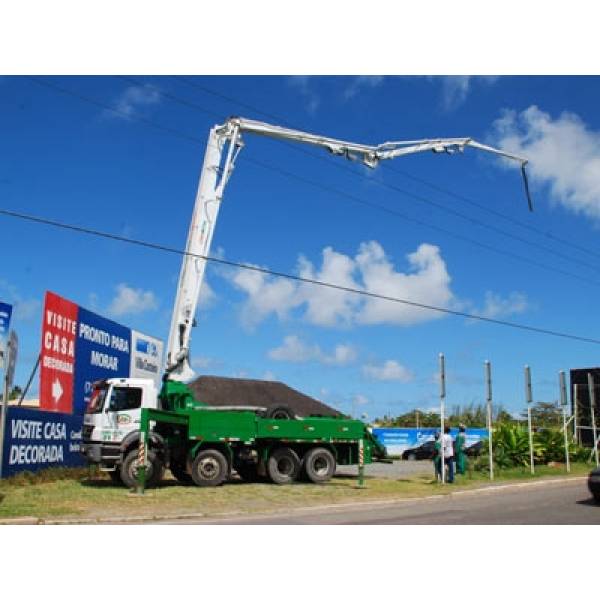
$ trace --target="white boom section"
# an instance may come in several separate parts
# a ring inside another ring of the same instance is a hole
[[[470,138],[447,138],[388,142],[375,146],[354,143],[233,116],[224,124],[212,128],[210,132],[186,246],[185,254],[182,264],[168,342],[166,372],[171,380],[188,381],[194,376],[189,359],[190,336],[204,275],[206,261],[203,257],[208,256],[224,188],[233,170],[237,156],[243,145],[241,133],[249,133],[322,147],[337,155],[343,156],[350,160],[359,160],[371,168],[376,167],[380,161],[426,151],[453,153],[457,151],[461,152],[468,146],[496,154],[520,163],[528,201],[531,210],[531,203],[525,169],[526,159],[480,143]]]

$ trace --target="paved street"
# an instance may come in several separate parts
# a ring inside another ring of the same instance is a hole
[[[374,525],[397,524],[600,524],[600,505],[593,504],[584,477],[568,481],[549,481],[524,484],[505,485],[478,491],[462,491],[449,496],[392,502],[374,502],[355,507],[323,507],[297,510],[284,514],[279,513],[259,516],[216,519],[196,519],[171,521],[182,524],[200,523],[223,524],[366,524]]]

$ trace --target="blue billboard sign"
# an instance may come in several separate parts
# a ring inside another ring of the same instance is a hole
[[[87,310],[79,306],[75,352],[74,402],[73,413],[84,413],[91,394],[93,382],[104,378],[121,377],[129,377],[131,357],[131,342],[130,329]]]
[[[40,369],[40,407],[44,410],[66,413],[83,414],[91,396],[93,382],[103,379],[127,377],[150,379],[159,387],[162,365],[163,343],[158,339],[128,328],[85,309],[68,300],[48,291],[45,297],[43,318]]]
[[[85,462],[80,452],[83,416],[44,411],[17,407],[9,407],[7,413],[3,455],[2,474],[5,477],[14,475],[22,471],[36,471],[51,467],[70,467],[83,466]]]
[[[417,447],[426,442],[434,439],[435,434],[440,428],[374,428],[373,432],[376,437],[386,448],[389,455],[394,456],[401,455],[405,450]],[[466,428],[466,446],[468,447],[483,439],[487,439],[488,435],[487,429],[483,428]],[[454,439],[458,432],[458,428],[451,428],[450,434]]]
[[[0,369],[4,368],[6,345],[12,311],[12,306],[6,303],[0,302]]]

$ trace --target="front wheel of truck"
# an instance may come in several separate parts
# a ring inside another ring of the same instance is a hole
[[[224,455],[217,449],[210,448],[199,452],[193,462],[191,468],[191,476],[195,484],[202,487],[220,486],[225,480],[229,473],[228,463]]]
[[[136,488],[138,480],[138,451],[137,448],[129,452],[121,464],[120,474],[122,482],[129,488]],[[152,451],[148,451],[146,463],[146,488],[155,487],[161,481],[164,471],[164,466],[160,458]]]

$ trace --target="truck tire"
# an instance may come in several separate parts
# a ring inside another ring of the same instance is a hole
[[[200,487],[218,486],[222,484],[228,476],[229,470],[228,462],[225,457],[219,450],[210,448],[199,452],[193,462],[191,468],[191,476],[194,483]]]
[[[247,482],[254,483],[261,481],[262,477],[258,473],[257,465],[254,463],[247,462],[245,463],[239,463],[235,468],[236,471],[241,479]]]
[[[120,476],[123,483],[126,487],[133,488],[137,487],[138,463],[138,450],[134,449],[126,456],[121,465],[120,472]],[[161,481],[164,473],[164,465],[160,459],[153,451],[149,450],[147,454],[146,483],[146,488],[155,487]]]
[[[303,473],[308,480],[314,483],[323,483],[329,481],[335,473],[336,467],[336,461],[334,456],[327,448],[321,447],[317,447],[310,450],[305,454],[303,462]]]
[[[301,463],[295,451],[290,448],[285,447],[281,447],[272,452],[267,462],[267,474],[271,482],[281,485],[284,484],[289,484],[296,480],[301,469]]]
[[[289,407],[285,405],[276,405],[269,407],[265,413],[264,418],[273,419],[295,419],[295,414],[293,410]]]
[[[185,468],[178,463],[171,463],[169,468],[174,478],[178,480],[179,482],[190,486],[193,482],[191,475],[186,472]]]

